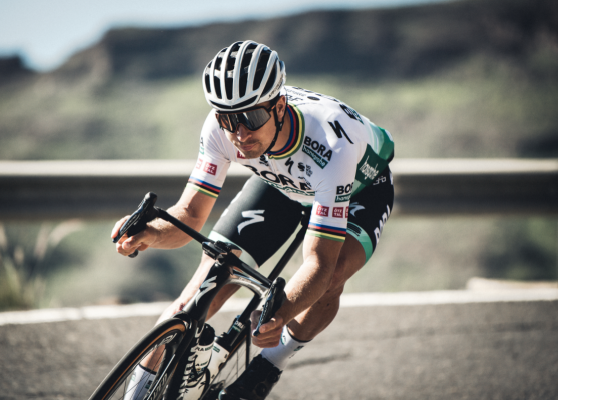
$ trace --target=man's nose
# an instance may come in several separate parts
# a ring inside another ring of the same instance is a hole
[[[236,132],[236,136],[239,141],[242,142],[246,141],[247,140],[249,136],[249,132],[250,132],[247,127],[240,123],[237,128]]]

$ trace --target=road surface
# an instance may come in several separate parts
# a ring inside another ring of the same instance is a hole
[[[556,399],[558,395],[558,300],[532,300],[437,304],[374,305],[342,308],[332,325],[294,357],[269,399],[329,399],[504,399]],[[39,323],[10,323],[0,318],[0,399],[87,399],[99,382],[131,345],[151,327],[156,319],[155,315],[124,318],[81,319]],[[218,326],[233,319],[235,313],[227,312],[212,324]]]

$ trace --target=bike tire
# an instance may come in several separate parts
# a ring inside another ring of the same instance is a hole
[[[163,345],[166,355],[160,356],[160,364],[155,366],[159,373],[151,386],[150,390],[154,390],[157,385],[162,385],[152,398],[158,399],[168,384],[169,376],[174,368],[174,365],[169,365],[172,359],[173,353],[186,334],[186,327],[182,321],[177,319],[169,319],[156,326],[137,343],[115,366],[98,387],[89,400],[119,400],[124,398],[127,385],[136,366],[152,351]]]

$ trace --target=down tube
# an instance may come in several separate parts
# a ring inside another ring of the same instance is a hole
[[[207,276],[203,282],[194,298],[188,302],[182,311],[188,314],[191,319],[197,321],[202,326],[206,319],[210,305],[217,294],[227,282],[232,272],[231,267],[215,261]]]
[[[211,303],[218,292],[226,283],[232,270],[226,266],[216,262],[211,269],[207,277],[192,300],[188,302],[182,311],[181,316],[189,318],[190,326],[189,330],[197,335],[189,335],[198,337],[204,328],[204,324]],[[176,367],[165,395],[166,400],[182,399],[185,392],[189,370],[193,368],[194,360],[189,358],[191,348],[195,343],[192,341],[185,345],[182,352],[177,355],[179,363]],[[200,330],[196,333],[197,328]]]

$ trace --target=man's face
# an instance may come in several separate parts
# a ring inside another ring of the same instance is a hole
[[[236,132],[230,132],[224,128],[227,137],[242,154],[246,158],[250,159],[260,157],[267,149],[273,139],[275,132],[275,126],[272,118],[263,126],[255,131],[250,131],[244,124],[239,124]]]
[[[276,112],[281,112],[285,105],[283,98],[278,101],[276,106],[270,111],[271,117],[262,127],[254,131],[249,130],[245,125],[241,124],[238,125],[236,132],[231,132],[226,129],[223,129],[229,141],[231,141],[244,157],[249,159],[258,158],[267,150],[275,135],[276,130],[275,119],[272,115]],[[268,102],[257,104],[268,109],[272,106]]]

